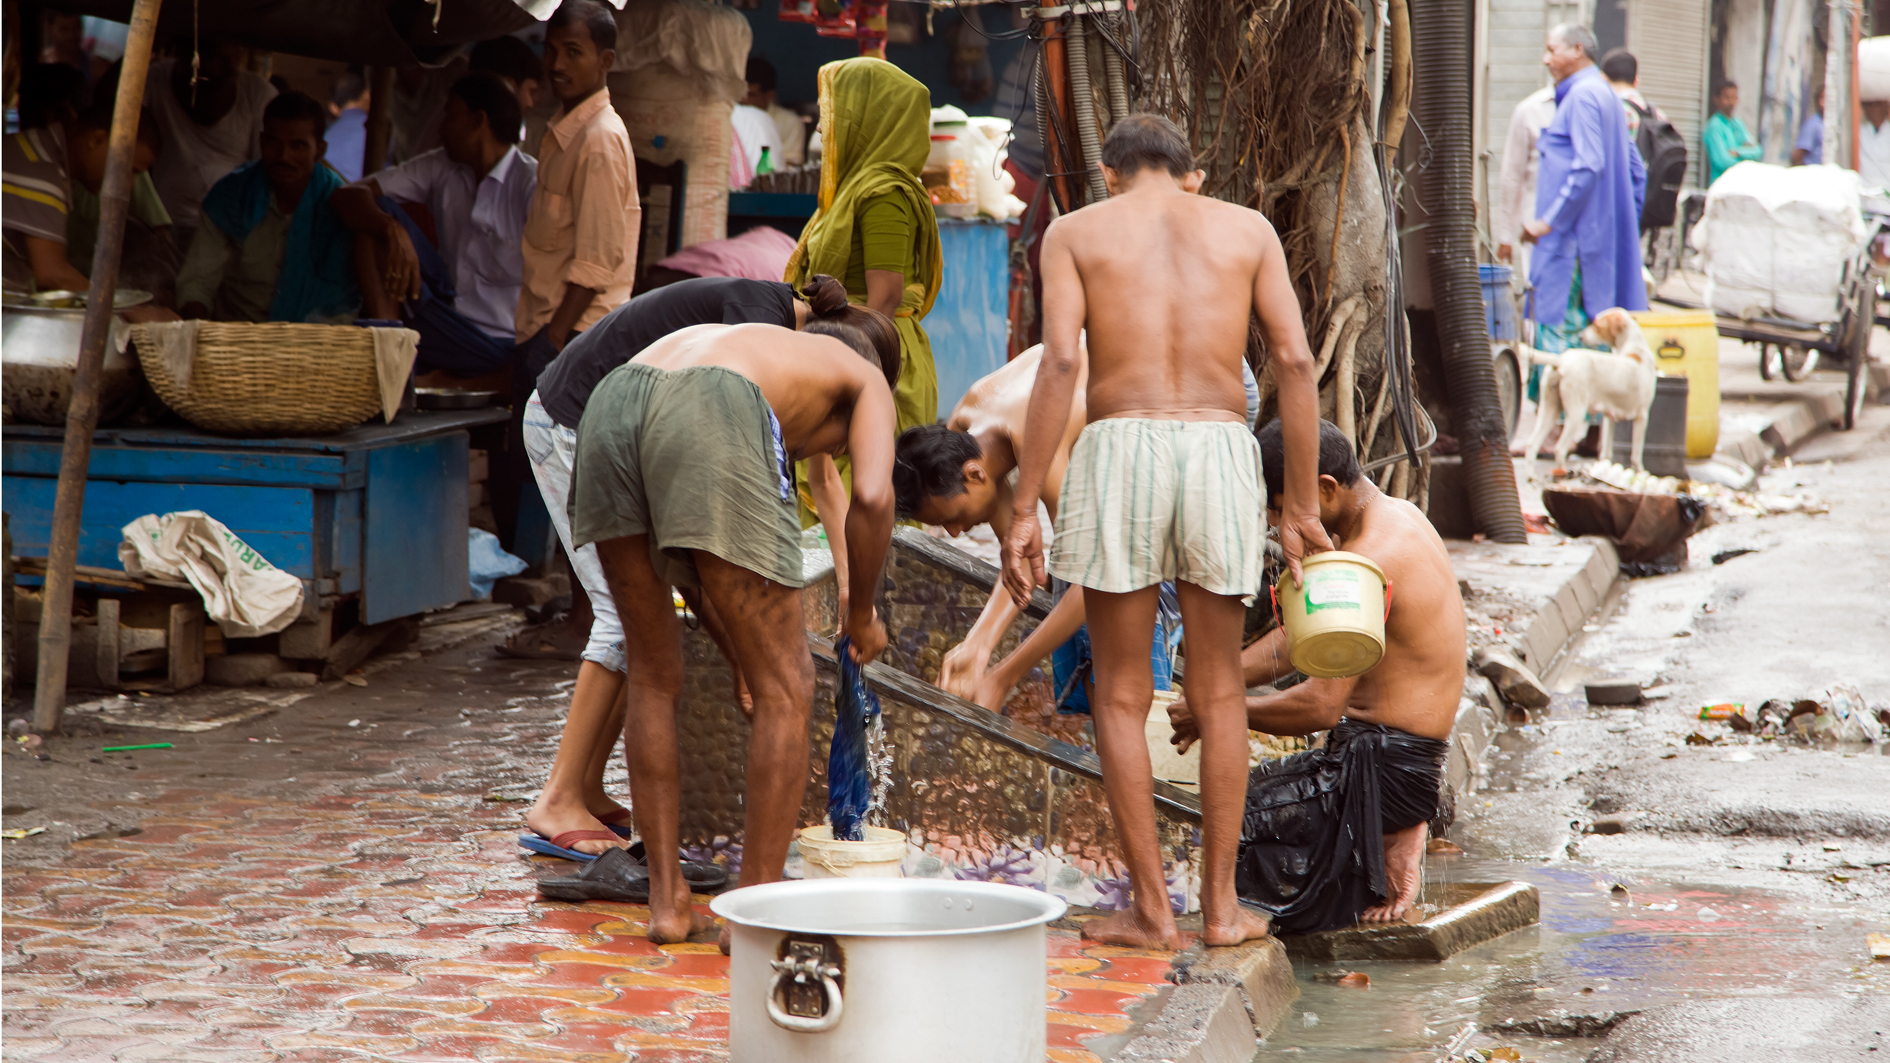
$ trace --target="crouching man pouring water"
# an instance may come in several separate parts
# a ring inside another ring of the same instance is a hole
[[[1377,665],[1353,679],[1311,678],[1280,693],[1246,699],[1248,728],[1276,735],[1304,735],[1330,730],[1324,747],[1261,765],[1250,774],[1236,876],[1241,901],[1270,915],[1276,930],[1308,934],[1363,923],[1402,921],[1417,895],[1428,824],[1436,815],[1449,738],[1464,685],[1466,648],[1464,607],[1444,544],[1421,512],[1410,503],[1384,495],[1362,473],[1349,440],[1330,422],[1320,422],[1319,517],[1336,547],[1374,561],[1385,574],[1389,596],[1384,655]],[[1294,672],[1283,629],[1277,627],[1240,655],[1247,686],[1271,682]],[[1259,436],[1271,521],[1277,523],[1283,435],[1276,419]],[[1184,698],[1169,707],[1176,745],[1184,751],[1199,737],[1194,711]]]

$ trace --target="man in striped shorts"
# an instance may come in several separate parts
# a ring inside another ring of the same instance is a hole
[[[1278,236],[1260,213],[1191,193],[1195,164],[1182,133],[1165,118],[1139,113],[1117,123],[1103,147],[1103,170],[1112,198],[1057,219],[1043,240],[1044,351],[1032,391],[1007,543],[1006,586],[1020,607],[1046,575],[1037,505],[1070,410],[1079,368],[1078,335],[1088,329],[1087,421],[1067,461],[1050,572],[1084,588],[1095,669],[1094,726],[1111,813],[1132,885],[1132,907],[1083,929],[1090,939],[1138,947],[1180,948],[1156,828],[1145,726],[1153,692],[1149,647],[1161,581],[1175,580],[1187,639],[1187,690],[1202,740],[1201,904],[1207,945],[1231,945],[1267,934],[1266,918],[1240,906],[1233,882],[1247,774],[1245,695],[1239,660],[1245,605],[1259,591],[1264,533],[1259,448],[1246,422],[1241,372],[1250,318],[1259,314],[1286,434],[1281,544],[1296,575],[1301,554],[1331,548],[1317,511],[1318,412],[1312,364]]]

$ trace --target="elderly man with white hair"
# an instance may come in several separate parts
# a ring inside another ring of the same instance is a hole
[[[1548,32],[1543,60],[1555,80],[1556,113],[1538,141],[1540,161],[1534,218],[1523,225],[1522,238],[1537,245],[1530,267],[1537,348],[1559,353],[1601,311],[1616,307],[1638,312],[1649,306],[1640,262],[1639,221],[1646,183],[1646,166],[1630,136],[1621,103],[1596,65],[1597,45],[1592,31],[1578,24],[1561,24]]]

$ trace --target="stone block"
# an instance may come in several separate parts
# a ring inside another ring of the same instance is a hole
[[[1582,629],[1587,613],[1581,607],[1574,591],[1572,581],[1564,583],[1557,591],[1553,600],[1568,631],[1572,634]],[[1576,573],[1574,578],[1579,579],[1580,574]]]
[[[1545,670],[1555,660],[1567,643],[1570,633],[1567,624],[1563,621],[1559,607],[1552,602],[1544,605],[1531,622],[1526,634],[1524,659],[1532,669]]]
[[[1475,665],[1481,674],[1492,681],[1505,700],[1529,709],[1544,709],[1550,704],[1550,694],[1532,669],[1506,650],[1490,647],[1478,652]]]
[[[498,603],[529,608],[536,608],[563,594],[569,593],[568,579],[561,573],[540,577],[509,576],[501,578],[495,582],[491,600]]]
[[[1256,1037],[1266,1037],[1276,1028],[1300,993],[1290,961],[1277,938],[1269,938],[1229,948],[1208,948],[1198,960],[1177,969],[1181,984],[1212,984],[1236,986],[1240,988]]]
[[[289,659],[310,660],[322,658],[332,645],[333,609],[319,609],[312,619],[300,619],[278,634],[278,651],[281,656]]]
[[[288,671],[291,666],[280,656],[275,654],[246,653],[224,655],[206,659],[204,666],[204,680],[211,685],[235,687],[264,685],[271,676]]]
[[[1121,1063],[1249,1063],[1256,1049],[1256,1035],[1247,1019],[1242,995],[1233,985],[1211,984],[1178,985],[1171,993],[1159,1016],[1113,1058]]]
[[[1443,907],[1435,914],[1417,923],[1363,925],[1322,933],[1282,937],[1287,953],[1297,959],[1333,961],[1390,960],[1441,961],[1458,952],[1539,921],[1540,903],[1537,888],[1525,882],[1514,881],[1506,883],[1428,883],[1420,895],[1420,904],[1430,895],[1439,895]]]
[[[315,686],[319,681],[319,674],[312,672],[304,672],[290,671],[269,675],[263,684],[271,688],[284,689],[306,688]]]

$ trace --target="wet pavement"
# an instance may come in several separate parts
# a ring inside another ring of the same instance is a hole
[[[3,846],[5,1057],[76,1060],[689,1060],[726,1058],[725,962],[707,942],[655,948],[642,939],[636,906],[539,904],[530,880],[542,868],[520,858],[513,836],[552,756],[569,684],[569,667],[493,659],[490,636],[417,660],[380,661],[361,687],[333,683],[255,717],[202,733],[130,728],[136,708],[74,715],[71,734],[46,741],[43,761],[6,742],[4,827],[45,831]],[[1468,855],[1427,860],[1434,881],[1528,880],[1541,890],[1543,923],[1435,963],[1298,963],[1302,997],[1257,1057],[1372,1063],[1438,1058],[1447,1047],[1509,1045],[1540,1061],[1672,1059],[1676,1040],[1742,1021],[1763,1044],[1767,1014],[1810,1047],[1776,1056],[1730,1050],[1728,1058],[1864,1058],[1863,1025],[1890,1032],[1890,963],[1870,961],[1864,935],[1890,929],[1890,759],[1879,746],[1815,747],[1749,740],[1696,717],[1700,703],[1802,696],[1839,679],[1890,702],[1890,409],[1868,431],[1820,439],[1824,460],[1767,475],[1768,489],[1817,495],[1831,513],[1733,520],[1701,533],[1688,571],[1629,584],[1545,679],[1560,692],[1546,715],[1501,736],[1486,762],[1486,783],[1451,833]],[[1161,997],[1167,955],[1089,948],[1060,931],[1051,938],[1051,1059],[1094,1060]],[[1592,710],[1579,695],[1583,677],[1625,673],[1663,688],[1666,696],[1627,710]],[[171,741],[173,749],[104,754],[100,746]],[[1370,974],[1369,989],[1322,981],[1343,969]],[[1709,555],[1735,546],[1758,550],[1715,567]],[[1818,1021],[1844,1024],[1826,1045],[1815,1040]]]
[[[13,754],[6,759],[7,827],[48,826],[47,832],[6,844],[4,903],[5,1058],[51,1060],[388,1060],[683,1061],[727,1058],[727,962],[711,941],[655,947],[642,936],[647,909],[632,905],[539,903],[532,878],[570,865],[522,858],[516,845],[525,797],[549,762],[565,699],[562,667],[492,660],[483,644],[374,673],[365,689],[339,683],[272,715],[201,735],[113,729],[47,741],[48,762]],[[1168,954],[1084,945],[1071,931],[1051,931],[1048,1058],[1063,1063],[1097,1060],[1082,1043],[1131,1029],[1130,1010],[1167,987]],[[174,749],[101,755],[99,746],[171,740]]]

